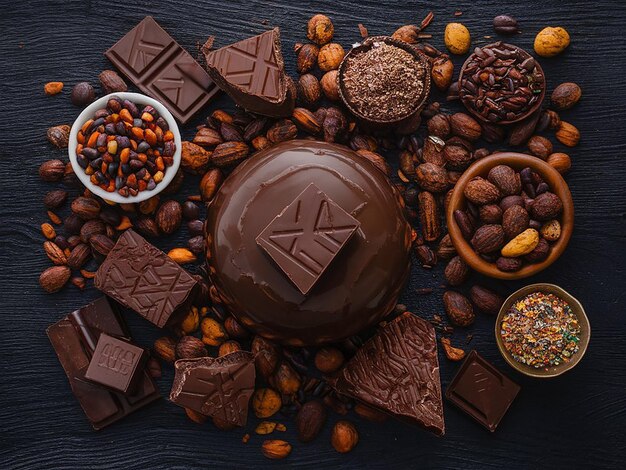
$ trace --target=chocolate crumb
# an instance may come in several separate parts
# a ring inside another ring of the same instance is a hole
[[[422,62],[410,53],[399,47],[381,42],[374,42],[371,48],[353,55],[347,60],[344,75],[344,86],[349,100],[357,112],[366,118],[378,121],[389,121],[401,119],[408,116],[415,111],[423,96],[425,85],[426,68]]]

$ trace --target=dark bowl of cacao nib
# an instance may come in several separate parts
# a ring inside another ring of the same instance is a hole
[[[538,61],[522,48],[501,41],[481,47],[477,47],[465,62],[462,67],[458,82],[460,99],[469,112],[484,122],[506,125],[521,121],[537,110],[541,105],[545,97],[546,85],[545,75]]]
[[[430,67],[424,55],[407,43],[385,36],[375,36],[367,39],[349,51],[339,66],[338,81],[339,94],[346,107],[358,120],[360,125],[373,131],[393,130],[401,135],[414,132],[420,124],[420,112],[430,93]]]

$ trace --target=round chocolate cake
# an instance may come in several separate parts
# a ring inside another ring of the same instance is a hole
[[[291,345],[310,345],[339,340],[357,333],[380,320],[393,309],[410,268],[411,229],[404,216],[400,197],[385,175],[371,163],[347,148],[321,142],[298,140],[282,143],[259,153],[242,164],[227,178],[209,206],[206,229],[209,276],[228,310],[245,326],[267,338]]]

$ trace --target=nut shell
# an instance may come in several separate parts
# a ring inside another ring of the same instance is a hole
[[[462,327],[466,327],[472,324],[475,320],[475,316],[472,305],[468,299],[463,295],[454,291],[446,291],[443,295],[443,301],[447,316],[454,325]]]

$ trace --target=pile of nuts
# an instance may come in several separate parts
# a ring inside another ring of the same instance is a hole
[[[456,290],[470,279],[470,269],[457,254],[442,221],[445,207],[460,176],[474,162],[492,153],[480,143],[481,139],[488,145],[527,145],[530,152],[564,173],[572,166],[568,154],[555,152],[549,139],[539,134],[555,129],[558,142],[573,148],[581,137],[575,127],[561,120],[557,111],[572,107],[581,97],[580,87],[572,83],[561,84],[552,94],[552,109],[541,109],[526,119],[509,127],[478,121],[466,113],[449,113],[437,102],[429,103],[420,117],[427,124],[411,135],[372,135],[363,131],[339,103],[337,71],[345,50],[333,41],[334,27],[328,16],[314,15],[307,25],[308,44],[296,44],[299,105],[289,119],[274,119],[239,111],[214,110],[197,128],[192,140],[183,142],[181,168],[164,192],[138,204],[108,204],[82,188],[69,164],[57,159],[44,162],[38,172],[44,181],[62,184],[43,197],[50,221],[43,224],[44,250],[53,265],[40,275],[40,285],[48,292],[56,292],[69,282],[82,289],[123,231],[131,227],[150,239],[170,235],[181,229],[187,230],[188,244],[168,251],[171,258],[194,269],[193,263],[204,258],[203,226],[201,204],[211,201],[228,172],[253,154],[278,143],[298,137],[346,144],[393,179],[405,202],[408,218],[414,227],[413,240],[416,258],[425,269],[433,269],[441,259],[446,261],[443,306],[451,325],[466,328],[475,321],[475,310],[495,316],[505,298],[482,285],[472,285],[465,294]],[[202,286],[194,306],[169,334],[154,342],[154,356],[169,364],[180,358],[224,355],[237,350],[253,351],[259,384],[251,401],[251,409],[261,421],[253,432],[264,436],[285,431],[287,426],[278,419],[293,418],[299,441],[308,443],[317,437],[325,425],[329,410],[345,417],[351,410],[364,419],[381,422],[387,415],[334,392],[321,377],[336,371],[360,348],[368,333],[320,348],[287,348],[250,333],[227,310],[201,268],[194,276]],[[559,234],[560,203],[533,171],[516,172],[505,166],[466,188],[469,206],[457,220],[467,219],[466,235],[477,251],[509,271],[522,262],[537,262]],[[433,82],[450,103],[459,99],[458,81],[453,81],[454,65],[449,56],[423,41],[431,36],[422,32],[434,18],[430,12],[420,24],[399,27],[392,36],[414,45],[429,58]],[[360,437],[354,425],[343,418],[332,427],[331,444],[338,452],[348,452],[356,446]],[[459,361],[466,355],[462,348],[453,346],[450,337],[454,330],[437,314],[432,321],[440,335],[443,350],[448,360]],[[445,43],[451,53],[466,53],[470,46],[470,32],[457,24],[446,29]],[[283,439],[266,439],[260,449],[270,459],[286,458],[293,447]],[[126,91],[126,84],[114,71],[106,70],[99,76],[104,93]],[[83,106],[95,99],[94,87],[83,81],[72,89],[72,103]],[[198,193],[180,202],[171,197],[180,190],[186,174],[200,180]],[[69,126],[61,125],[48,130],[48,140],[59,149],[68,146]],[[493,19],[496,32],[507,35],[517,32],[517,22],[509,17]],[[46,95],[62,93],[63,83],[53,81],[45,86]],[[381,154],[388,152],[399,155],[396,174]],[[70,191],[78,192],[65,219],[58,215],[70,198]],[[153,357],[147,366],[154,377],[161,376],[160,363]],[[204,423],[208,417],[187,409],[186,414],[193,422]],[[224,430],[232,428],[226,423],[213,419],[214,426]],[[416,292],[428,296],[434,289],[425,286]],[[134,114],[129,110],[133,125],[144,113]],[[399,304],[390,318],[407,310]],[[83,131],[87,143],[90,137],[91,126]],[[368,37],[366,27],[359,25],[362,37]],[[250,442],[250,434],[243,435],[242,442]]]
[[[468,182],[463,192],[468,202],[466,210],[456,210],[453,216],[464,237],[481,257],[495,264],[501,272],[514,272],[520,270],[524,262],[535,263],[545,260],[550,252],[550,243],[558,240],[561,233],[561,226],[558,218],[562,211],[563,205],[559,197],[551,191],[539,174],[526,167],[518,173],[507,165],[499,165],[492,168],[486,178],[476,177]]]

